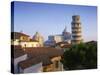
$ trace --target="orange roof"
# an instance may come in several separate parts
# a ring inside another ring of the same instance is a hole
[[[11,39],[18,39],[22,36],[29,37],[29,35],[19,32],[11,32]]]
[[[34,47],[30,48],[25,48],[25,53],[29,54],[28,55],[28,59],[29,58],[31,59],[25,60],[19,63],[19,66],[23,69],[24,69],[31,66],[39,63],[42,62],[42,66],[46,66],[52,64],[51,58],[59,56],[62,56],[64,51],[62,49],[58,49],[50,47],[37,47],[33,48]]]
[[[11,45],[11,56],[13,59],[21,56],[25,54],[26,54],[23,50],[20,45],[14,46],[15,45]]]

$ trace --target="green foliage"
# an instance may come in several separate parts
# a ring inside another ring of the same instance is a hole
[[[65,51],[64,54],[62,62],[64,66],[65,69],[67,70],[82,69],[88,69],[97,68],[97,44],[95,43],[88,43],[90,44],[86,43],[80,43],[82,44],[73,45],[70,49]]]

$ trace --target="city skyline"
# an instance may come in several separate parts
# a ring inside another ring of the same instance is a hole
[[[20,2],[16,1],[18,2],[14,2],[14,31],[17,32],[23,31],[25,33],[31,36],[32,37],[35,33],[36,32],[38,31],[41,35],[43,35],[45,40],[47,40],[48,36],[51,35],[61,34],[63,30],[65,27],[66,25],[67,27],[67,31],[71,33],[71,28],[72,16],[75,15],[80,15],[82,26],[82,34],[84,41],[88,41],[95,40],[97,41],[97,7],[95,6],[88,6],[74,5],[60,4],[56,4],[40,3],[36,3],[24,2]]]

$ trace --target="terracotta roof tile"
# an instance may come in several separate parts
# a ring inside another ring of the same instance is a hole
[[[25,48],[25,53],[29,54],[28,55],[28,59],[29,57],[30,59],[23,61],[19,63],[19,66],[24,69],[31,66],[36,64],[42,62],[42,65],[45,66],[52,64],[51,59],[51,58],[59,56],[62,56],[63,54],[63,50],[50,47],[38,47],[36,48]]]
[[[41,55],[45,55],[45,54],[49,56],[50,57],[59,56],[63,55],[63,50],[50,47],[35,47],[33,48],[25,48],[25,52],[30,56],[28,57],[33,57]]]
[[[68,45],[70,43],[66,42],[59,42],[55,44],[57,45],[64,44]]]
[[[21,56],[25,54],[25,53],[21,47],[20,45],[15,46],[17,45],[13,46],[15,45],[11,45],[11,56],[13,59]]]
[[[18,63],[19,66],[23,69],[30,67],[33,65],[40,63],[42,61],[35,59],[37,58],[31,58],[26,60],[25,60]]]
[[[28,37],[30,36],[20,32],[11,32],[11,39],[18,39],[22,36],[24,36]]]
[[[40,55],[42,56],[36,56],[38,57],[28,59],[20,62],[19,65],[22,69],[23,69],[33,66],[31,65],[35,65],[39,63],[42,63],[42,66],[46,66],[47,65],[52,64],[52,63],[49,57],[45,55]]]

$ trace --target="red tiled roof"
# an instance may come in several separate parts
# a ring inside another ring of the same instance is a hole
[[[11,32],[11,39],[18,39],[22,36],[28,37],[30,36],[20,32]]]
[[[29,48],[25,48],[25,52],[30,56],[28,57],[33,57],[41,55],[45,55],[45,54],[49,56],[50,57],[60,56],[63,55],[63,50],[50,47],[37,47],[31,48],[33,47]]]
[[[42,62],[42,65],[45,66],[52,64],[51,58],[59,56],[62,56],[64,52],[62,49],[58,49],[50,47],[34,47],[22,49],[20,46],[14,46],[16,47],[12,46],[13,47],[15,48],[12,48],[12,51],[15,51],[11,54],[15,56],[14,57],[13,59],[20,56],[24,54],[27,54],[29,59],[23,61],[19,63],[19,66],[23,69],[24,69],[31,66],[36,64],[40,62]]]
[[[28,55],[28,58],[32,58],[19,63],[20,67],[24,69],[31,66],[36,64],[40,62],[42,62],[42,65],[45,66],[52,64],[51,58],[59,56],[62,56],[63,54],[63,50],[50,47],[38,47],[34,48],[25,48],[25,53],[29,54]]]
[[[12,59],[19,57],[25,54],[25,53],[19,44],[18,46],[11,45],[11,55]]]
[[[18,63],[19,66],[23,69],[28,68],[26,67],[31,67],[33,65],[40,63],[41,61],[34,58],[30,58],[30,59],[25,60]]]
[[[70,43],[66,42],[59,42],[55,44],[57,45],[64,44],[68,45]]]
[[[57,45],[55,46],[60,46],[62,48],[70,48],[71,46],[72,45],[67,42],[60,42],[55,44]],[[62,46],[62,44],[63,44],[63,45]]]
[[[97,44],[97,41],[92,41],[94,40],[87,42],[85,43],[87,44]]]
[[[31,65],[35,65],[39,63],[42,63],[42,66],[45,66],[53,63],[51,61],[50,59],[50,57],[49,59],[46,55],[42,55],[40,56],[36,56],[38,57],[28,59],[20,62],[19,65],[22,69],[23,69],[33,66]]]
[[[65,46],[61,46],[61,48],[70,48],[72,46],[70,45],[63,45]]]

